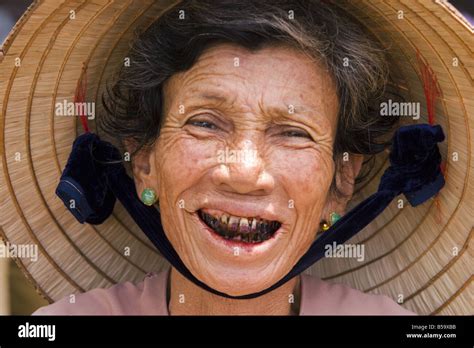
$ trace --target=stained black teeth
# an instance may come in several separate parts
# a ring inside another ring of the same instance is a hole
[[[198,214],[203,222],[218,234],[225,238],[248,243],[259,243],[272,237],[275,232],[280,228],[281,223],[277,221],[271,221],[255,218],[248,218],[223,215],[220,217],[216,217],[199,210]]]

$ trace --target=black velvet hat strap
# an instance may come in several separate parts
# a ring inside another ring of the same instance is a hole
[[[346,214],[315,241],[287,275],[272,286],[260,292],[241,296],[230,296],[211,288],[196,278],[186,267],[164,233],[159,212],[155,207],[144,205],[137,195],[133,179],[128,176],[122,164],[119,151],[109,143],[100,140],[96,135],[89,133],[82,135],[74,142],[73,149],[56,191],[67,207],[81,223],[87,222],[93,224],[102,223],[111,213],[115,202],[115,198],[119,200],[138,225],[164,257],[182,274],[191,281],[206,290],[224,297],[246,299],[258,297],[277,288],[304,271],[324,256],[326,245],[335,243],[340,244],[348,240],[366,226],[385,209],[396,196],[403,193],[412,206],[420,204],[437,194],[444,184],[444,179],[440,169],[441,157],[437,144],[445,139],[441,127],[421,124],[402,127],[395,133],[390,154],[390,165],[382,176],[378,191],[359,204]],[[71,202],[75,202],[72,208]]]

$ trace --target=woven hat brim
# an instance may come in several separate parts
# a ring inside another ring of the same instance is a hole
[[[61,1],[43,0],[33,4],[4,44],[4,56],[0,66],[0,106],[1,114],[0,135],[1,157],[2,237],[13,244],[37,244],[40,251],[38,262],[18,258],[18,264],[46,298],[52,302],[69,294],[126,281],[139,282],[148,271],[159,271],[168,266],[121,206],[117,203],[113,216],[103,224],[96,226],[79,224],[54,193],[62,170],[66,164],[73,140],[82,130],[77,118],[54,116],[54,104],[64,100],[73,101],[77,83],[87,66],[87,101],[96,101],[96,114],[101,115],[100,97],[105,87],[105,83],[122,64],[135,30],[149,25],[174,1]],[[447,183],[438,198],[415,208],[409,206],[399,209],[397,201],[350,242],[364,244],[366,257],[363,262],[348,258],[325,259],[313,266],[309,273],[365,291],[385,294],[396,300],[402,299],[404,307],[421,314],[472,314],[472,247],[471,240],[474,223],[472,174],[473,164],[472,144],[474,123],[473,77],[474,73],[472,29],[449,4],[421,1],[355,1],[339,3],[361,21],[386,46],[397,73],[397,83],[406,91],[408,99],[423,102],[422,122],[427,122],[422,83],[419,74],[416,55],[417,49],[436,74],[442,94],[436,109],[436,122],[441,124],[447,136],[440,149],[447,164]],[[358,187],[352,206],[376,191],[380,176],[387,165],[387,154],[382,154],[377,160],[373,176],[365,185]],[[405,19],[399,20],[397,15],[402,9]],[[453,66],[454,57],[460,63]],[[69,17],[74,10],[75,20]]]

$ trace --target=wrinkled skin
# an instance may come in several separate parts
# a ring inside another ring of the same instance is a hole
[[[241,295],[260,291],[272,285],[285,275],[310,246],[319,228],[319,223],[333,211],[343,213],[347,200],[336,200],[331,193],[330,187],[334,174],[338,179],[343,171],[349,181],[343,183],[342,190],[350,195],[353,188],[352,181],[359,171],[362,158],[355,156],[345,163],[341,173],[336,173],[332,150],[337,126],[338,100],[334,83],[328,72],[318,62],[291,48],[280,46],[266,47],[255,52],[230,44],[222,44],[206,50],[190,70],[172,76],[164,86],[164,120],[159,138],[152,148],[137,155],[132,162],[138,195],[147,186],[157,191],[163,224],[168,238],[189,270],[199,279],[213,288],[231,295]],[[197,219],[196,211],[204,207],[215,208],[232,213],[252,213],[266,216],[282,222],[281,230],[272,239],[252,248],[240,248],[237,256],[234,248],[216,241]],[[186,312],[204,312],[202,301],[223,301],[236,312],[261,314],[265,301],[273,301],[278,292],[267,294],[256,301],[225,300],[202,290],[175,273],[171,278],[171,303],[175,290],[184,291],[192,289],[192,300],[201,304],[194,307],[188,302]],[[245,150],[255,156],[235,163],[220,163],[217,153],[224,149]],[[279,290],[279,297],[293,292],[298,280],[294,279]],[[289,308],[286,302],[280,312],[287,312]]]

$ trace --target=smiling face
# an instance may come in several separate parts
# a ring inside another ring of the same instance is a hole
[[[223,44],[207,49],[188,71],[173,75],[164,86],[164,119],[159,137],[151,150],[137,158],[134,164],[134,172],[138,194],[146,187],[154,188],[158,196],[163,225],[167,236],[187,267],[197,278],[216,290],[232,295],[241,295],[260,291],[272,285],[284,276],[307,250],[314,239],[324,210],[330,203],[329,189],[334,175],[333,145],[337,123],[338,103],[335,86],[327,71],[305,55],[291,48],[270,46],[253,52],[232,44]]]

